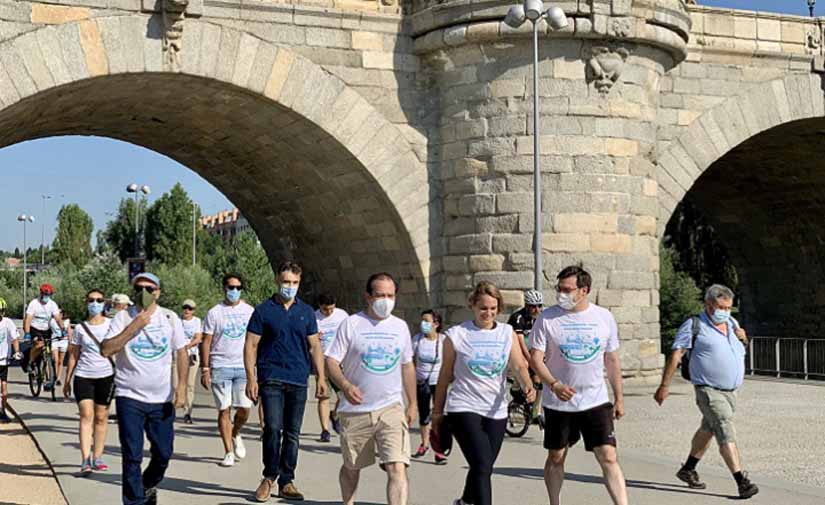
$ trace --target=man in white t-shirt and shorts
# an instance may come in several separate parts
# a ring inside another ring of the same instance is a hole
[[[543,381],[542,402],[545,417],[544,446],[548,451],[544,474],[551,505],[559,505],[561,488],[564,480],[564,463],[569,448],[583,437],[586,451],[593,452],[602,469],[607,489],[615,505],[627,505],[628,501],[624,476],[617,460],[615,435],[613,421],[622,418],[624,411],[621,367],[618,354],[619,341],[616,321],[608,310],[589,302],[592,280],[591,275],[579,266],[569,266],[557,275],[557,305],[544,310],[534,324],[530,337],[531,366]],[[614,404],[610,403],[604,377],[605,369],[614,394]]]
[[[342,427],[341,443],[343,462],[339,476],[344,505],[353,505],[361,470],[373,464],[377,453],[381,467],[388,475],[387,498],[389,505],[406,505],[408,493],[406,469],[410,462],[409,426],[416,413],[416,381],[410,333],[406,323],[391,314],[395,304],[397,283],[389,273],[379,273],[371,276],[367,282],[365,298],[368,306],[366,310],[350,316],[340,325],[335,338],[326,351],[326,367],[331,379],[340,389],[344,396],[338,409]]]
[[[7,394],[8,363],[11,358],[19,359],[23,356],[19,351],[19,344],[18,339],[19,333],[13,321],[5,316],[7,308],[6,301],[0,297],[0,423],[7,423],[11,421],[6,412]]]
[[[203,340],[201,346],[201,383],[207,389],[211,388],[218,412],[218,422],[220,435],[224,448],[224,457],[220,465],[226,467],[234,466],[236,459],[244,459],[246,451],[240,432],[248,419],[252,402],[246,395],[245,391],[247,383],[244,365],[244,346],[248,323],[255,309],[240,298],[244,286],[240,275],[229,273],[223,276],[224,300],[208,311],[203,326]],[[231,416],[232,407],[236,409],[234,421]]]
[[[64,327],[59,307],[52,298],[55,289],[49,284],[41,284],[39,296],[28,304],[23,322],[24,340],[31,340],[33,345],[29,356],[29,370],[32,371],[31,366],[40,356],[47,340],[52,340],[52,330],[49,324],[53,318],[59,327]]]
[[[335,296],[330,293],[323,293],[318,297],[319,309],[315,311],[316,320],[323,353],[327,350],[334,339],[340,325],[348,316],[347,312],[337,307]],[[318,400],[318,414],[322,430],[319,441],[327,444],[332,438],[329,430],[331,421],[335,431],[340,433],[340,423],[337,418],[337,410],[339,401],[337,401],[334,409],[330,410],[330,394],[325,398]],[[331,383],[331,388],[337,397],[337,388]],[[317,379],[317,371],[313,371]]]
[[[189,364],[187,380],[187,391],[186,400],[184,406],[184,423],[189,424],[193,424],[192,414],[193,408],[195,383],[198,373],[199,346],[202,341],[202,320],[198,317],[194,315],[197,307],[196,302],[190,299],[185,299],[182,304],[181,320],[187,342],[186,348],[189,355]],[[173,369],[173,384],[176,384],[176,376],[174,366]]]

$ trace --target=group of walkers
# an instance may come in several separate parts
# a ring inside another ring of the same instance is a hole
[[[496,285],[479,281],[467,300],[474,317],[447,329],[435,310],[423,310],[417,334],[412,337],[405,321],[393,315],[399,284],[390,273],[375,273],[366,281],[363,310],[351,315],[337,307],[334,295],[320,295],[317,311],[297,297],[303,270],[294,262],[283,262],[276,271],[276,294],[254,308],[242,300],[243,279],[234,273],[223,276],[224,299],[209,310],[203,322],[195,316],[196,301],[184,300],[180,315],[158,305],[162,280],[148,272],[133,278],[133,301],[121,294],[113,319],[104,315],[106,293],[96,289],[86,294],[88,317],[70,331],[46,284],[27,310],[23,331],[33,340],[32,359],[50,333],[52,321],[69,340],[64,395],[74,394],[80,413],[81,473],[108,469],[102,458],[110,403],[115,400],[122,457],[122,498],[124,504],[156,504],[157,491],[172,458],[176,409],[184,408],[184,422],[191,423],[195,379],[212,392],[224,455],[220,466],[230,467],[247,454],[241,433],[256,403],[263,428],[262,479],[253,496],[265,503],[274,494],[287,500],[304,500],[296,482],[299,441],[310,378],[314,374],[322,443],[331,442],[331,429],[339,433],[342,458],[339,479],[343,504],[354,505],[361,471],[377,462],[387,475],[387,500],[390,505],[406,505],[409,493],[407,470],[411,457],[423,458],[432,447],[436,464],[446,464],[451,439],[455,439],[469,467],[461,494],[453,505],[492,505],[492,475],[508,423],[508,376],[517,382],[529,402],[537,404],[537,388],[540,384],[546,458],[543,475],[551,505],[559,505],[566,455],[579,438],[599,463],[613,504],[628,504],[625,480],[617,457],[614,421],[625,416],[617,323],[610,311],[591,302],[592,276],[578,265],[565,268],[557,275],[556,304],[545,309],[540,291],[525,293],[526,306],[505,323],[499,322],[504,301]],[[690,353],[690,374],[703,418],[687,460],[676,476],[693,488],[705,488],[695,468],[714,436],[744,499],[759,492],[740,467],[733,423],[736,389],[742,384],[745,332],[729,314],[734,294],[722,286],[712,286],[706,293],[706,311],[682,325],[655,399],[661,406],[680,359]],[[0,299],[0,375],[5,415],[7,361],[11,344],[16,358],[20,357],[16,329],[5,316],[5,302]],[[412,455],[409,428],[417,415],[422,441]],[[142,472],[144,436],[150,442],[150,463]],[[605,375],[614,395],[610,402]]]

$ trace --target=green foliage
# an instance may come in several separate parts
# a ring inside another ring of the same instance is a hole
[[[254,306],[269,298],[274,290],[274,273],[267,256],[254,233],[247,230],[235,236],[229,247],[228,257],[229,263],[226,271],[236,273],[243,277],[245,287],[243,296],[246,301]]]
[[[671,347],[676,331],[683,322],[693,315],[700,313],[703,306],[701,301],[702,293],[692,278],[685,272],[676,269],[674,258],[675,254],[673,249],[660,245],[660,323],[663,352],[668,353]]]
[[[7,304],[7,314],[11,317],[18,318],[22,317],[23,312],[22,289],[22,277],[21,275],[20,285],[12,284],[9,283],[6,276],[0,276],[0,298],[3,298]]]
[[[126,267],[121,263],[116,255],[111,252],[96,255],[94,261],[90,262],[81,270],[75,273],[80,283],[84,288],[84,294],[92,289],[100,289],[109,297],[116,293],[129,293],[131,289],[129,285]]]
[[[98,249],[111,248],[122,262],[135,255],[135,222],[136,217],[135,213],[136,209],[134,198],[123,198],[120,202],[117,217],[108,223],[102,235],[106,244],[101,246],[101,241],[98,239]],[[140,213],[140,224],[139,233],[142,235],[145,229],[146,201],[141,199],[137,209]]]
[[[172,189],[169,193],[165,193],[152,204],[147,213],[146,224],[146,257],[151,261],[172,265],[191,264],[192,246],[192,235],[193,203],[179,182]]]
[[[62,206],[57,217],[58,225],[53,247],[52,261],[60,265],[66,265],[78,268],[83,267],[92,256],[91,238],[94,226],[91,217],[76,204],[71,204]]]
[[[220,283],[220,278],[216,278],[200,266],[182,265],[170,265],[158,264],[152,266],[152,272],[158,276],[161,281],[161,297],[158,301],[162,306],[179,313],[184,299],[192,298],[197,304],[197,315],[203,318],[209,309],[223,298]]]

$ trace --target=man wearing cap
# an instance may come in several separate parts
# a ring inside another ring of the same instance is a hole
[[[50,325],[51,319],[55,320],[59,328],[63,328],[63,322],[59,308],[52,298],[55,289],[49,284],[41,284],[39,295],[28,304],[23,324],[23,329],[25,334],[24,339],[33,341],[29,362],[30,364],[35,363],[40,356],[45,345],[46,340],[51,340],[52,332]]]
[[[133,303],[127,294],[117,293],[112,295],[111,301],[111,305],[110,309],[108,313],[108,317],[112,318],[119,312],[128,308],[133,305]]]
[[[184,423],[189,424],[193,424],[192,415],[194,396],[194,390],[198,369],[197,365],[199,356],[198,347],[202,340],[202,324],[201,319],[194,315],[196,308],[196,302],[191,299],[185,299],[182,305],[181,319],[184,332],[187,342],[186,348],[189,354],[188,361],[188,372],[186,394],[186,398],[184,406]],[[176,366],[173,366],[172,373],[173,386],[177,386]]]
[[[118,313],[112,321],[107,335],[101,346],[101,354],[105,357],[115,357],[116,371],[116,402],[118,414],[118,429],[122,455],[122,500],[125,505],[157,505],[157,486],[162,480],[173,451],[175,408],[184,404],[188,360],[184,330],[179,317],[173,312],[157,305],[160,294],[160,280],[153,274],[146,272],[135,276],[133,281],[135,305]],[[144,440],[144,431],[150,443],[151,461],[141,476]],[[173,390],[169,372],[174,352],[177,362],[177,388]]]

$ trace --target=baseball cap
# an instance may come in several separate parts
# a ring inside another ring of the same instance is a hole
[[[196,308],[196,302],[190,299],[187,299],[183,301],[182,306],[186,306],[194,308]]]
[[[160,285],[160,279],[155,275],[146,271],[135,276],[132,281],[133,286],[140,280],[147,280],[155,284],[159,289]]]
[[[113,295],[112,296],[112,303],[117,304],[122,304],[133,305],[133,303],[129,297],[125,294],[118,293]]]

